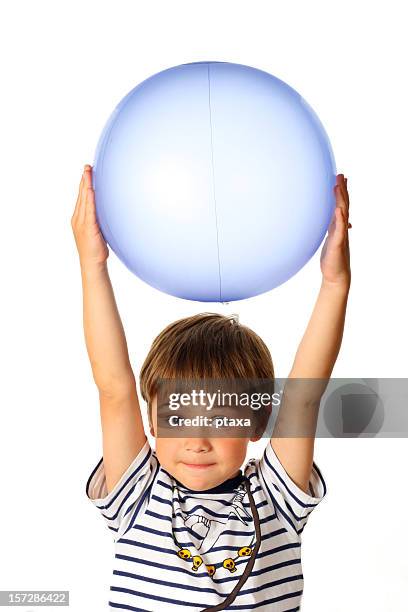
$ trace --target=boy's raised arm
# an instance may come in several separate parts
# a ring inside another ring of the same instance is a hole
[[[83,318],[85,341],[94,379],[99,391],[102,430],[103,436],[103,456],[108,493],[112,489],[146,442],[134,375],[130,363],[125,335],[108,273],[107,262],[109,251],[101,233],[96,218],[95,199],[91,178],[91,166],[86,166],[81,180],[77,202],[71,223],[80,260],[83,296]]]
[[[270,442],[274,451],[288,474],[303,491],[307,492],[312,467],[315,433],[320,401],[332,372],[340,349],[343,333],[347,302],[351,279],[348,233],[349,200],[346,181],[343,175],[338,175],[335,188],[336,206],[333,217],[321,255],[322,284],[313,312],[296,354],[292,368],[285,387],[279,412]],[[303,382],[292,379],[309,379]]]

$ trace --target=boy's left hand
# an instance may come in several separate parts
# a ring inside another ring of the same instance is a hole
[[[336,184],[334,188],[336,200],[336,205],[325,242],[322,249],[320,261],[323,280],[331,284],[343,284],[350,285],[351,277],[349,244],[348,231],[352,226],[349,222],[349,198],[347,190],[347,181],[342,173],[336,176]]]

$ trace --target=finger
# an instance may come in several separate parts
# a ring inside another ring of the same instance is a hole
[[[85,166],[82,176],[80,187],[80,193],[79,198],[77,218],[79,223],[83,223],[84,219],[86,202],[86,181],[87,179],[86,174],[86,170],[87,166]]]
[[[86,164],[84,168],[84,173],[85,187],[87,188],[92,186],[92,180],[91,182],[92,174],[92,167],[88,164]]]
[[[84,223],[86,219],[87,214],[87,210],[89,206],[89,192],[90,188],[93,192],[91,178],[90,165],[86,165],[84,169],[84,174],[82,198],[82,203],[80,209],[79,215],[79,219],[80,223]]]
[[[347,205],[347,210],[349,210],[349,199],[348,186],[348,182],[347,178],[345,178],[344,183],[344,189],[346,205]]]
[[[338,178],[337,184],[339,185],[345,204],[348,209],[348,195],[346,183],[346,178],[345,180],[344,174],[339,174],[337,178]]]
[[[341,190],[340,184],[337,184],[334,189],[335,193],[336,205],[336,207],[340,207],[345,214],[346,212],[346,205],[344,199],[343,194]]]
[[[347,211],[349,207],[349,196],[347,188],[347,179],[342,174],[343,178],[343,179],[341,183],[342,191],[345,203],[346,203]]]
[[[91,170],[90,172],[91,166],[87,163],[84,167],[82,185],[82,189],[81,193],[82,197],[86,196],[86,191],[89,186],[92,186],[91,177]]]
[[[342,221],[345,222],[346,220],[344,208],[345,207],[341,205],[343,204],[338,204],[336,207],[337,211],[338,210]]]
[[[87,203],[87,181],[86,172],[84,168],[82,185],[81,194],[81,200],[78,215],[78,223],[83,224],[85,220],[85,216]]]
[[[81,196],[82,198],[85,194],[88,184],[87,184],[89,179],[88,178],[88,170],[89,166],[88,164],[84,166],[82,178],[81,189]]]
[[[343,212],[340,207],[336,207],[336,224],[334,237],[335,237],[336,244],[341,244],[345,237],[346,232],[345,231],[346,224]]]
[[[339,207],[337,205],[333,212],[333,216],[329,227],[328,234],[328,240],[330,246],[340,244],[339,235],[339,228],[342,222],[342,215]]]
[[[348,220],[348,216],[346,216],[345,219],[345,225],[344,230],[345,236],[344,240],[347,250],[349,249],[349,231],[348,231],[352,226],[352,225]]]
[[[349,235],[348,230],[349,232],[350,227],[352,227],[351,223],[347,223],[346,238],[346,246],[348,250],[349,248]]]
[[[334,208],[332,216],[328,229],[328,234],[330,235],[334,232],[336,221],[336,206],[335,209]]]
[[[347,216],[348,215],[344,214],[344,209],[340,207],[338,207],[340,212],[339,213],[340,222],[343,234],[343,235],[347,234],[348,220]]]
[[[78,194],[74,211],[73,215],[73,219],[77,217],[79,212],[81,201],[81,195],[83,191],[84,174],[82,174],[78,190]]]
[[[336,185],[336,205],[340,206],[347,220],[348,214],[348,209],[344,195],[343,191],[340,185]]]
[[[86,200],[85,215],[85,222],[87,223],[96,221],[95,200],[95,196],[94,191],[92,187],[88,187],[87,192]]]

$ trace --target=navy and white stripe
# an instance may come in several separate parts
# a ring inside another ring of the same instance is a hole
[[[279,518],[286,528],[299,537],[303,530],[311,513],[326,493],[326,484],[317,465],[313,462],[309,486],[309,493],[306,493],[301,489],[290,479],[274,451],[269,441],[259,462],[259,474],[265,490],[268,494],[269,499],[272,503]]]
[[[111,492],[107,495],[106,480],[103,462],[103,457],[99,462],[89,477],[86,487],[86,493],[88,497],[99,510],[108,527],[114,534],[114,541],[133,524],[137,516],[143,509],[146,504],[146,499],[154,481],[154,478],[160,467],[156,458],[147,441],[142,449]]]
[[[115,540],[115,559],[108,608],[112,609],[151,612],[191,610],[197,612],[222,602],[232,590],[243,572],[250,557],[237,554],[246,547],[255,547],[255,528],[248,498],[241,486],[224,493],[199,493],[180,486],[168,472],[161,467],[147,440],[144,446],[111,492],[107,494],[103,460],[98,463],[87,482],[86,493],[103,517]],[[303,589],[303,576],[301,562],[301,534],[310,514],[326,493],[326,486],[318,468],[314,462],[308,495],[289,478],[268,441],[262,459],[249,459],[243,471],[250,481],[252,494],[259,514],[262,539],[252,572],[231,605],[225,610],[290,612],[299,611]],[[191,556],[183,559],[178,553],[187,550]],[[211,576],[208,569],[213,567],[216,572]]]

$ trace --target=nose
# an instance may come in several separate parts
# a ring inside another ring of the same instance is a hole
[[[210,440],[207,438],[190,438],[185,440],[185,449],[190,450],[196,452],[207,452],[210,450],[211,446]]]

